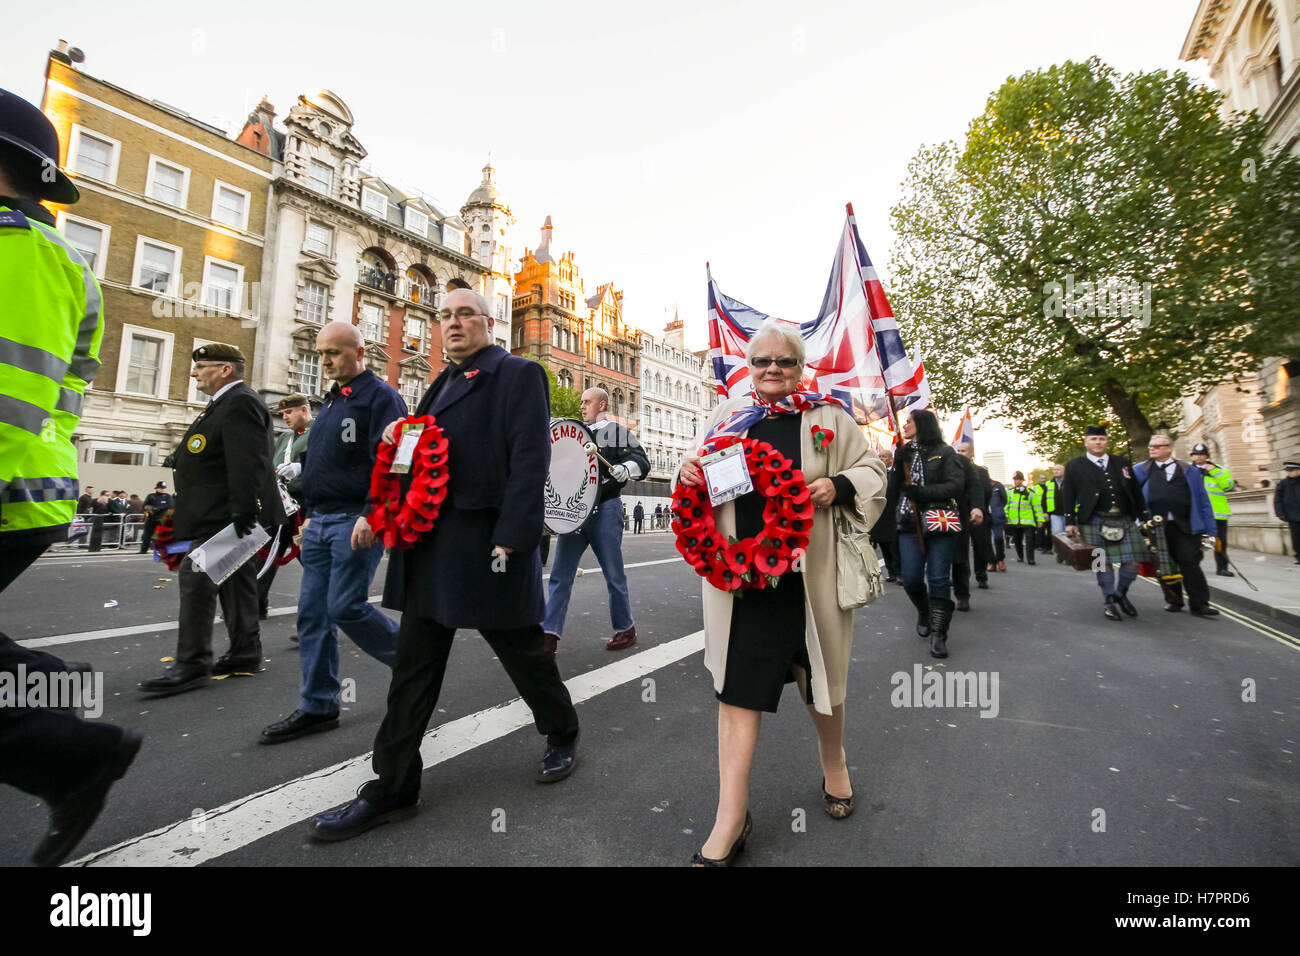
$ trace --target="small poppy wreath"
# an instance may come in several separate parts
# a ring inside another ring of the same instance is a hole
[[[811,534],[814,506],[803,473],[769,443],[740,438],[715,444],[715,449],[739,442],[744,445],[746,461],[755,491],[765,496],[764,528],[757,537],[724,540],[716,528],[713,506],[706,487],[679,484],[672,496],[673,527],[677,549],[697,573],[722,592],[776,587],[806,549]]]
[[[171,552],[167,549],[174,541],[174,508],[166,510],[163,516],[155,526],[152,543],[156,561],[160,561],[165,564],[169,571],[176,571],[186,556],[185,552]]]
[[[288,535],[289,546],[283,549],[275,561],[275,567],[283,567],[299,557],[300,553],[300,545],[293,540],[299,535],[303,520],[303,512],[300,507],[286,524],[286,529],[281,532],[283,544],[283,536]],[[259,569],[263,567],[270,555],[270,549],[275,540],[274,534],[271,540],[258,551],[254,559]]]
[[[834,431],[819,425],[812,425],[811,430],[813,446],[819,452],[825,452],[830,444],[834,439],[835,435]]]
[[[370,498],[374,506],[366,521],[386,548],[404,550],[412,548],[421,535],[431,530],[447,493],[448,471],[448,440],[431,415],[399,419],[392,443],[381,443],[371,478]],[[410,486],[403,496],[401,475],[392,473],[392,463],[404,429],[414,425],[423,425],[412,459]]]

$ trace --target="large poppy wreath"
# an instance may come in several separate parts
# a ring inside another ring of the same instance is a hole
[[[716,447],[739,442],[744,445],[746,461],[755,490],[767,498],[764,510],[764,529],[755,537],[740,539],[731,537],[724,541],[716,527],[713,507],[705,484],[691,487],[681,484],[674,490],[671,507],[677,549],[692,567],[718,590],[731,591],[778,586],[781,576],[790,571],[807,546],[812,528],[814,505],[803,473],[768,442],[739,438]]]
[[[412,548],[421,535],[431,530],[446,496],[448,479],[448,440],[431,415],[399,420],[392,443],[381,443],[371,478],[370,497],[375,506],[366,521],[386,548],[404,550]],[[404,496],[401,489],[401,475],[391,473],[392,464],[403,430],[413,425],[423,425],[412,459],[410,485]]]

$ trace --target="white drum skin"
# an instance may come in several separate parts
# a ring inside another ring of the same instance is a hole
[[[594,436],[585,424],[575,419],[558,418],[550,420],[551,463],[545,490],[545,528],[552,534],[564,534],[577,530],[589,517],[595,506],[598,494],[599,464],[596,458],[585,451],[585,446],[594,441]]]

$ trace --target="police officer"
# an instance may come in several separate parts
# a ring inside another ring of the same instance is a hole
[[[144,507],[146,518],[141,544],[140,553],[145,553],[149,548],[155,529],[168,509],[174,507],[174,499],[167,491],[167,484],[160,480],[155,486],[154,491],[144,498]]]
[[[1032,490],[1026,486],[1023,473],[1017,470],[1013,476],[1013,487],[1007,490],[1007,503],[1005,507],[1007,519],[1007,532],[1014,544],[1018,562],[1035,565],[1035,539],[1036,529],[1043,519]]]
[[[1296,564],[1300,566],[1300,461],[1292,460],[1284,463],[1286,477],[1278,482],[1274,495],[1274,510],[1277,517],[1288,524],[1291,536],[1292,554]]]
[[[103,330],[100,289],[89,266],[55,229],[55,219],[39,202],[76,203],[79,190],[58,166],[59,144],[55,128],[36,106],[0,89],[0,591],[4,590],[52,543],[65,540],[78,500],[76,453],[71,437],[79,421],[83,392],[96,373]],[[56,865],[65,860],[99,816],[111,785],[125,774],[141,746],[141,736],[101,721],[86,721],[65,710],[28,706],[0,708],[0,780],[44,801],[50,809],[50,827],[32,857],[37,865]],[[39,671],[64,678],[90,668],[21,646],[0,633],[0,672],[14,677]]]
[[[1064,530],[1064,517],[1059,514],[1059,499],[1060,485],[1064,472],[1064,465],[1054,464],[1052,468],[1053,476],[1037,483],[1034,488],[1036,499],[1043,521],[1038,530],[1038,550],[1044,554],[1050,554],[1052,550],[1052,535]]]
[[[1217,576],[1232,577],[1236,576],[1229,568],[1227,554],[1227,525],[1232,511],[1225,494],[1235,489],[1235,482],[1229,470],[1210,461],[1209,450],[1206,445],[1199,443],[1192,448],[1190,459],[1204,474],[1204,488],[1209,498],[1215,519],[1217,544],[1215,550],[1216,572]]]
[[[594,511],[578,530],[559,536],[546,605],[543,627],[547,646],[555,652],[562,633],[573,583],[579,561],[590,545],[600,565],[609,595],[611,622],[615,633],[606,644],[606,650],[617,651],[631,647],[637,642],[621,551],[623,524],[621,509],[621,489],[628,481],[643,478],[649,471],[648,456],[632,432],[622,425],[606,419],[609,395],[603,388],[589,388],[582,393],[580,406],[583,419],[593,433],[601,455],[610,464],[600,463],[598,500]]]
[[[194,350],[191,376],[211,399],[170,457],[178,493],[173,519],[173,540],[192,544],[179,569],[179,636],[174,660],[160,677],[140,682],[144,692],[161,695],[180,693],[206,685],[211,677],[250,676],[260,669],[262,654],[258,619],[256,561],[249,559],[218,587],[207,574],[192,567],[192,551],[232,523],[238,536],[248,535],[258,524],[270,530],[286,520],[271,465],[272,435],[269,411],[257,393],[243,381],[245,360],[238,347],[210,343]],[[231,642],[229,652],[213,663],[212,632],[218,598]]]
[[[279,403],[277,410],[288,429],[280,434],[273,453],[272,461],[277,477],[289,496],[301,506],[301,473],[303,457],[307,447],[307,433],[310,427],[312,412],[309,399],[305,394],[295,393],[286,397]],[[266,619],[269,612],[269,595],[282,556],[291,551],[299,523],[295,514],[280,529],[276,560],[270,564],[258,579],[259,619]],[[297,643],[296,630],[290,637],[290,642]]]

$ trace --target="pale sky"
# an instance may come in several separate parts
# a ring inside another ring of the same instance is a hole
[[[802,322],[816,314],[848,203],[853,202],[864,244],[888,287],[891,234],[889,216],[910,159],[921,144],[961,137],[990,94],[1010,75],[1096,54],[1121,71],[1182,68],[1208,83],[1208,67],[1177,61],[1197,0],[959,0],[772,3],[663,0],[657,5],[580,2],[453,4],[394,0],[372,5],[327,0],[289,5],[234,0],[208,5],[66,0],[29,6],[6,23],[0,86],[39,102],[45,54],[61,37],[86,52],[85,72],[234,131],[264,93],[284,117],[302,91],[329,87],[349,105],[357,120],[354,130],[377,173],[400,187],[422,190],[455,212],[476,185],[489,150],[506,200],[517,219],[512,256],[536,245],[542,220],[554,217],[554,248],[574,251],[589,294],[604,281],[624,290],[628,321],[657,334],[678,305],[693,349],[705,346],[706,260],[724,292],[766,312]]]

